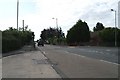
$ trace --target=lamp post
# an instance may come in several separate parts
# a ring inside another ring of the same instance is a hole
[[[116,30],[117,32],[116,28],[117,30],[116,21],[116,10],[112,9],[110,10],[114,12],[115,12],[115,46],[117,46],[117,37]]]
[[[24,20],[22,20],[23,22],[23,33],[24,31]]]
[[[51,18],[56,20],[56,26],[58,29],[58,19],[56,18]]]
[[[18,21],[19,9],[19,0],[17,0],[17,31],[18,29]]]
[[[51,18],[56,20],[56,24],[57,32],[57,40],[58,38],[57,43],[59,43],[59,38],[58,27],[58,19],[56,18]]]

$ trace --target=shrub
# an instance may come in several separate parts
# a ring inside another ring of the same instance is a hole
[[[28,31],[24,31],[23,33],[23,31],[19,31],[15,29],[10,28],[9,30],[6,30],[2,32],[2,52],[5,53],[11,51],[16,50],[29,43],[30,43],[30,42],[32,39],[32,32]]]

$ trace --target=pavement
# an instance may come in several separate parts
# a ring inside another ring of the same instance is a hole
[[[20,53],[22,54],[17,54],[6,56],[2,58],[2,78],[60,78],[59,74],[53,69],[52,64],[49,63],[47,58],[40,52],[42,51],[36,50],[32,51],[32,50],[30,51]]]

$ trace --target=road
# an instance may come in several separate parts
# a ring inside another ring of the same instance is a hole
[[[40,51],[50,60],[48,61],[54,64],[54,69],[58,72],[61,77],[68,78],[117,78],[118,76],[118,63],[117,65],[118,59],[118,55],[117,48],[99,47],[79,46],[81,47],[60,46],[46,45],[43,47],[39,47]]]
[[[85,46],[82,46],[78,47],[68,47],[64,48],[62,46],[61,49],[66,50],[68,52],[73,53],[79,55],[85,56],[97,59],[106,61],[114,63],[118,63],[118,48],[108,47],[97,47],[93,46],[95,47]]]

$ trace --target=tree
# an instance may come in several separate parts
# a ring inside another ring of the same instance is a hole
[[[118,29],[117,34],[117,46],[119,46],[120,48],[120,29]]]
[[[56,43],[54,44],[58,43],[61,43],[61,39],[66,37],[64,35],[64,34],[61,28],[53,28],[49,27],[51,28],[45,29],[42,31],[41,32],[41,36],[40,34],[41,39],[45,40],[43,41],[49,41],[51,44]]]
[[[98,31],[105,29],[104,28],[103,24],[98,22],[96,25],[97,26],[93,28],[94,33],[96,31]]]
[[[115,44],[115,33],[116,31],[117,39],[117,43],[119,43],[120,37],[119,38],[120,34],[120,29],[116,28],[113,28],[109,27],[107,28],[106,28],[103,30],[99,32],[99,35],[102,40],[104,45],[107,46],[114,46]],[[115,31],[115,29],[116,29],[116,30]]]
[[[67,38],[67,43],[70,44],[78,44],[84,42],[89,42],[90,38],[90,33],[89,28],[86,22],[82,22],[82,20],[78,20],[78,22],[71,28],[70,29],[69,31],[68,29]]]

